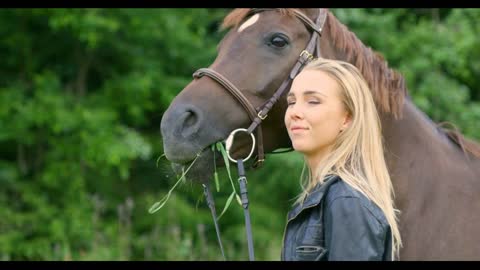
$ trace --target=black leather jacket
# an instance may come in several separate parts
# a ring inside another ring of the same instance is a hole
[[[303,205],[296,204],[289,213],[284,235],[281,259],[287,261],[347,260],[352,261],[375,260],[392,260],[391,254],[392,248],[392,239],[390,227],[381,209],[369,200],[365,196],[348,185],[337,176],[331,176],[321,185],[316,186],[305,200]]]

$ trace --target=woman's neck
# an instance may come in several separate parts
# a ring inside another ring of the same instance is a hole
[[[320,164],[328,157],[332,150],[332,146],[328,146],[328,147],[321,149],[311,153],[305,153],[305,158],[308,165],[311,171],[313,177],[315,177],[317,173],[317,170]]]

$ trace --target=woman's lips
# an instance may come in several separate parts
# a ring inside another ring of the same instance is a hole
[[[290,126],[290,131],[295,133],[302,132],[306,130],[307,130],[307,128],[300,126],[292,126],[291,128]]]

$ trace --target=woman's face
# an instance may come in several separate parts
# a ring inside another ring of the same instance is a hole
[[[341,97],[341,90],[337,82],[323,71],[315,70],[304,70],[295,78],[287,98],[288,106],[285,116],[285,123],[294,149],[308,156],[313,156],[330,151],[339,133],[348,125],[350,118],[343,104]]]

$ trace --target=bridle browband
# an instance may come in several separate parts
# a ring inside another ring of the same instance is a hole
[[[196,80],[206,75],[224,87],[244,108],[252,122],[247,129],[241,129],[253,137],[253,149],[255,142],[255,138],[252,133],[256,130],[257,156],[253,166],[256,167],[263,164],[265,157],[261,122],[267,117],[268,113],[288,88],[291,82],[307,63],[315,57],[320,57],[320,40],[322,29],[327,17],[327,10],[323,9],[319,9],[319,13],[316,19],[315,23],[304,14],[296,9],[293,9],[295,16],[299,19],[312,31],[312,35],[305,49],[301,52],[297,61],[288,76],[283,82],[270,99],[258,110],[256,109],[237,87],[226,78],[215,70],[208,68],[202,68],[196,71],[193,76]],[[246,160],[238,159],[237,164],[239,177],[242,205],[245,211],[245,216],[249,255],[250,261],[254,260],[253,244],[251,232],[250,219],[248,209],[248,202],[246,184],[246,179],[243,162]],[[213,199],[207,183],[204,187],[205,195],[214,220],[217,236],[224,259],[225,257],[220,237]],[[272,8],[259,8],[251,10],[247,16],[257,13],[269,10],[275,10]]]

